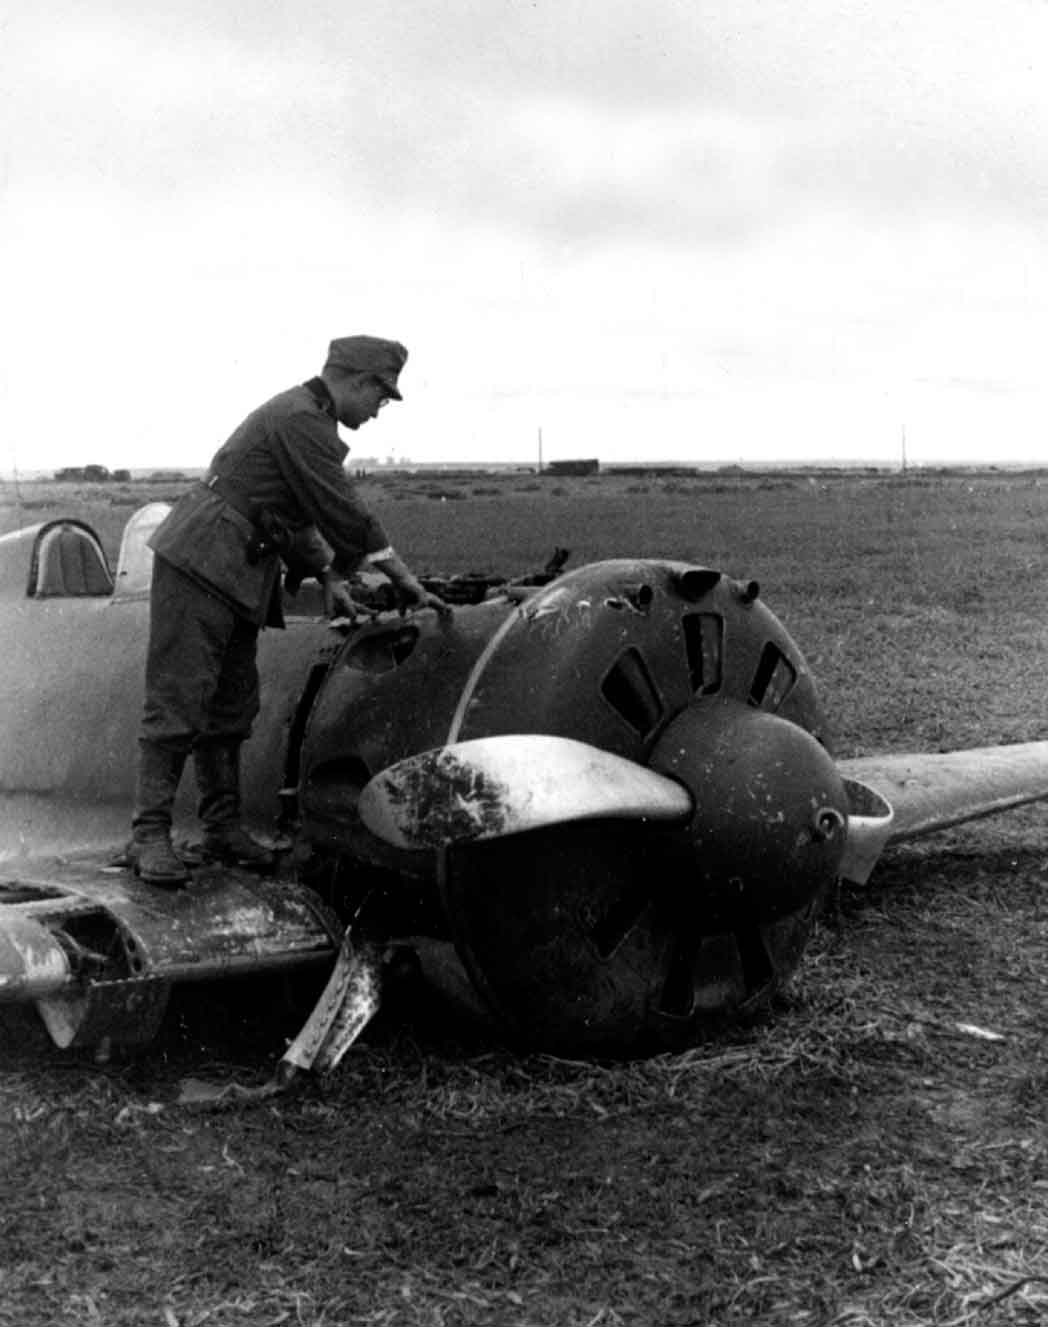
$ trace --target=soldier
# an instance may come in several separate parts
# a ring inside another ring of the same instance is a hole
[[[275,396],[250,414],[214,456],[206,479],[181,498],[150,541],[154,552],[144,713],[140,731],[136,797],[129,857],[139,877],[154,884],[179,887],[189,876],[171,841],[172,808],[186,758],[193,751],[205,854],[213,859],[264,871],[273,867],[273,853],[244,830],[240,822],[239,751],[258,711],[257,636],[261,625],[281,627],[280,572],[282,561],[295,579],[312,574],[322,583],[328,615],[355,613],[345,576],[361,565],[383,573],[392,583],[401,606],[451,612],[441,598],[427,592],[394,550],[382,526],[355,491],[342,465],[348,451],[338,436],[337,423],[354,430],[375,417],[390,400],[402,400],[397,380],[408,355],[401,343],[368,336],[334,339],[320,376]]]

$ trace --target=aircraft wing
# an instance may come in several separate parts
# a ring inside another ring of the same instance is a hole
[[[947,753],[878,755],[838,761],[838,768],[844,779],[857,814],[849,821],[849,844],[841,871],[846,878],[863,884],[885,845],[914,838],[957,824],[998,813],[1048,797],[1048,741],[979,748]]]
[[[105,857],[96,853],[68,859],[11,861],[0,866],[0,1004],[34,1003],[58,1046],[92,1044],[102,1033],[129,1044],[147,1041],[154,1034],[172,984],[330,963],[341,944],[341,928],[312,892],[290,881],[267,881],[233,869],[198,870],[191,888],[171,892],[139,882],[127,871],[108,866]]]

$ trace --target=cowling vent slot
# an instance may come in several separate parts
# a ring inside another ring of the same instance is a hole
[[[646,737],[656,729],[663,715],[663,707],[660,695],[640,651],[634,647],[629,647],[620,656],[606,675],[601,685],[602,695],[630,727],[642,737]]]

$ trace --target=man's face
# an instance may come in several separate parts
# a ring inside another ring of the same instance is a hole
[[[345,427],[354,430],[375,417],[390,398],[387,388],[378,379],[361,373],[328,384],[335,406],[337,418]]]

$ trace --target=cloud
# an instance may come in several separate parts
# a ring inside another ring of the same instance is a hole
[[[296,372],[311,372],[328,335],[366,328],[400,336],[411,345],[411,409],[382,426],[402,453],[457,455],[467,426],[481,455],[497,436],[531,445],[536,418],[545,420],[548,440],[618,436],[620,410],[631,417],[626,446],[646,428],[650,406],[685,450],[709,410],[732,447],[795,409],[811,418],[863,414],[864,437],[896,422],[909,391],[930,420],[932,389],[974,395],[969,380],[1034,391],[1048,308],[1043,220],[1048,191],[1048,83],[1039,66],[1048,35],[1048,7],[1017,0],[946,0],[919,8],[904,1],[801,0],[787,7],[756,0],[603,0],[391,0],[380,6],[165,0],[141,7],[124,0],[40,0],[7,20],[0,56],[7,122],[0,272],[14,308],[2,346],[23,431],[48,389],[56,336],[81,348],[65,386],[87,418],[106,420],[117,374],[131,415],[149,416],[146,442],[177,464],[190,442],[201,464],[242,410]]]
[[[449,224],[483,226],[543,244],[608,243],[632,236],[669,245],[738,243],[824,207],[907,214],[969,207],[979,212],[1044,213],[1048,173],[1041,146],[1048,113],[1048,86],[1028,55],[1048,35],[1045,14],[1023,4],[946,3],[920,13],[896,4],[857,8],[837,0],[812,0],[784,11],[750,0],[730,6],[668,0],[644,6],[574,0],[451,4],[426,0],[361,10],[322,0],[305,21],[289,6],[169,2],[158,7],[46,5],[14,28],[12,114],[26,152],[15,151],[15,174],[26,180],[61,178],[70,194],[106,188],[116,208],[133,200],[200,201],[207,192],[243,193],[248,208],[264,190],[324,192],[347,208],[383,214],[440,214]]]

